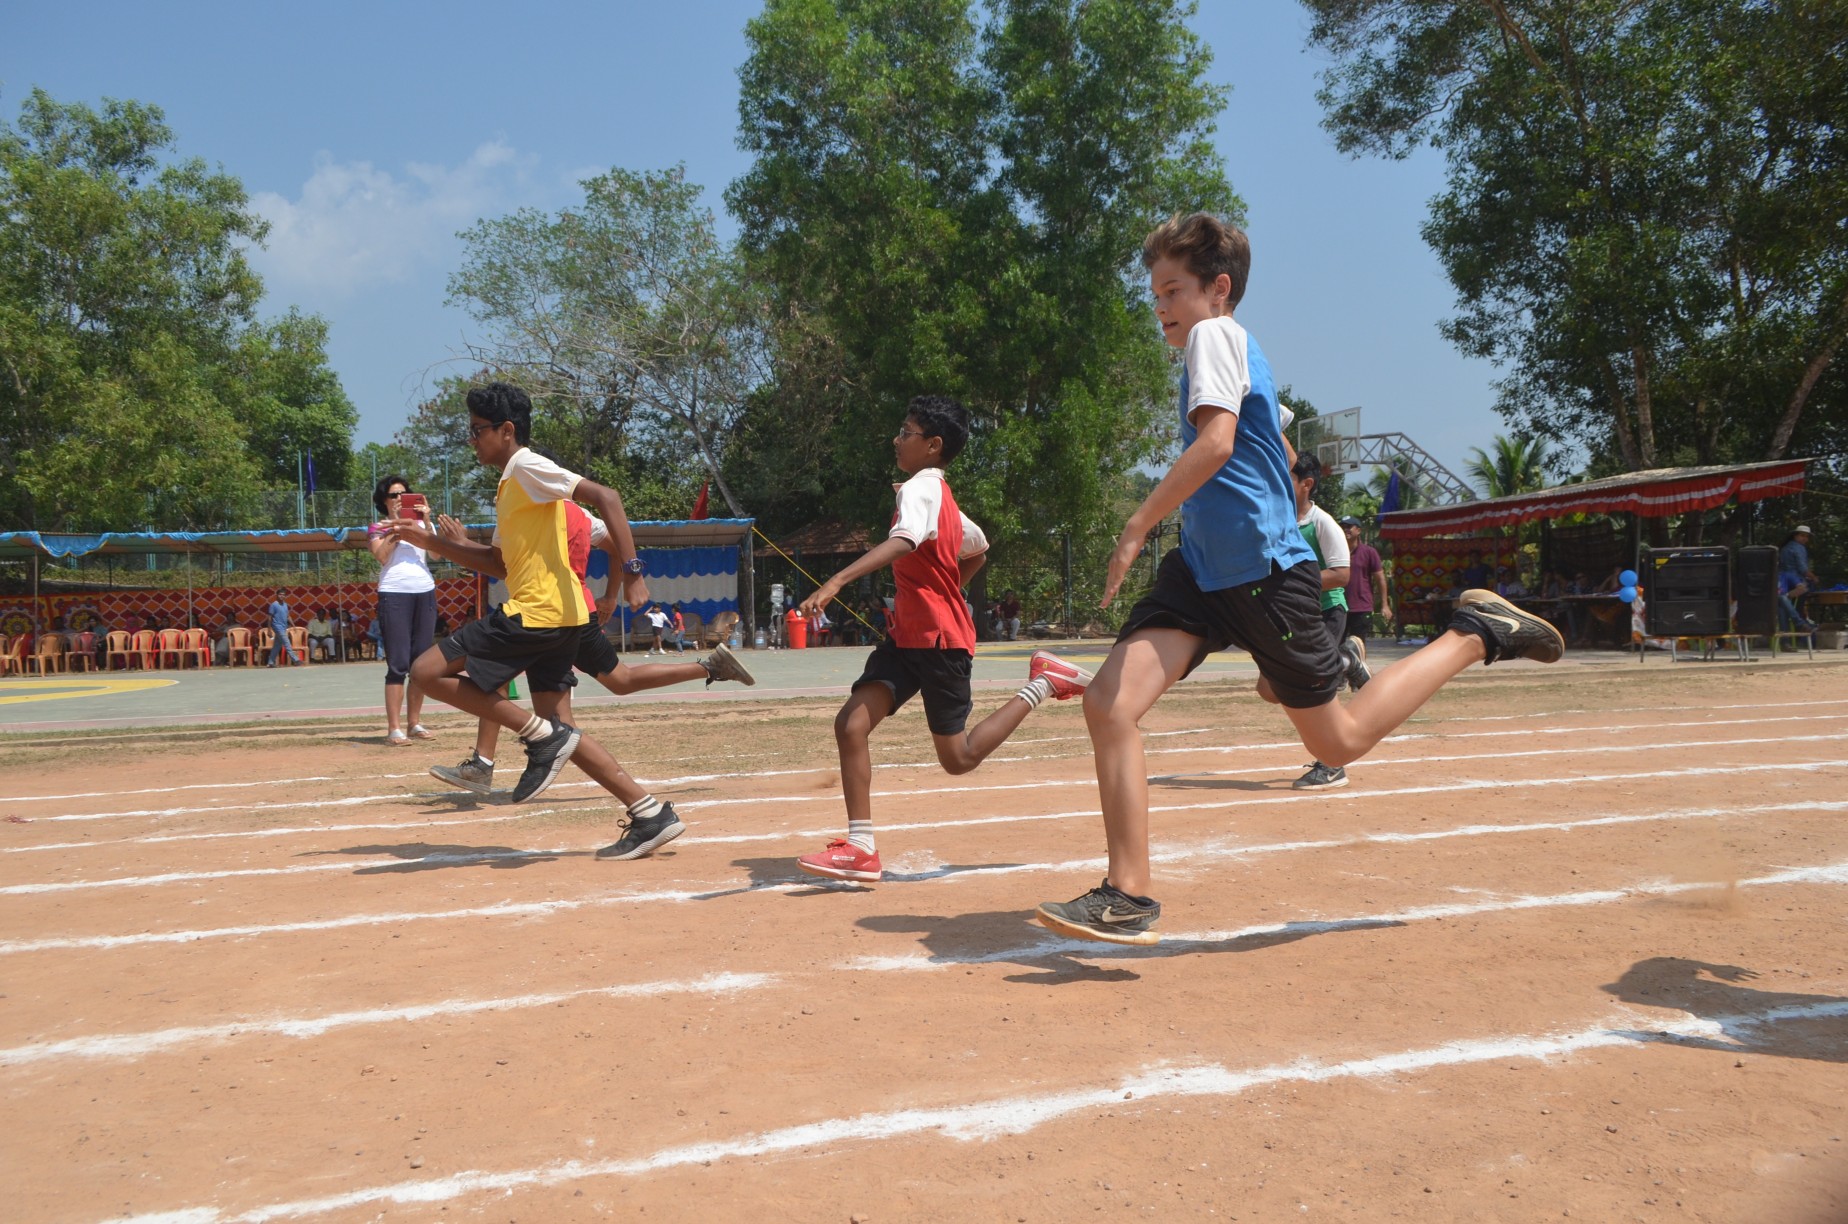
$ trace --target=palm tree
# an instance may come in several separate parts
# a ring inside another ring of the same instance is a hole
[[[1497,435],[1492,445],[1492,453],[1486,453],[1480,448],[1471,448],[1472,457],[1465,469],[1487,498],[1496,498],[1548,488],[1544,468],[1551,458],[1545,440],[1520,436]]]

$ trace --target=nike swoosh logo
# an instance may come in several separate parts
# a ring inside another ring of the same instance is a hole
[[[1145,916],[1136,912],[1118,912],[1112,905],[1099,913],[1099,921],[1116,924],[1123,924],[1135,921]]]

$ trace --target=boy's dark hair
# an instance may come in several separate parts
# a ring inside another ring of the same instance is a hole
[[[405,492],[413,491],[407,478],[400,475],[390,475],[377,482],[372,500],[380,515],[385,515],[387,511],[387,492],[394,484],[403,485]]]
[[[1242,230],[1209,213],[1197,212],[1188,215],[1176,214],[1148,234],[1143,246],[1144,268],[1152,268],[1156,260],[1165,256],[1177,259],[1206,286],[1224,273],[1230,280],[1228,307],[1237,307],[1247,286],[1250,264],[1249,240]]]
[[[516,442],[523,446],[529,444],[532,406],[528,394],[522,389],[511,384],[496,381],[470,388],[466,396],[466,407],[469,414],[495,426],[510,421],[514,424]]]
[[[941,461],[946,464],[954,459],[964,447],[969,433],[968,414],[966,408],[951,397],[938,395],[922,395],[913,398],[907,406],[907,418],[915,420],[925,437],[939,437],[942,443]]]
[[[1319,482],[1322,472],[1322,465],[1316,455],[1308,453],[1300,453],[1291,468],[1292,475],[1298,479],[1309,478]]]

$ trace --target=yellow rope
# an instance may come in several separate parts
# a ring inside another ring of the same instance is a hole
[[[753,522],[752,529],[772,549],[786,560],[817,588],[823,584],[813,576],[766,535]],[[870,623],[854,607],[836,600],[837,606],[844,608],[868,629],[882,637],[884,632]]]

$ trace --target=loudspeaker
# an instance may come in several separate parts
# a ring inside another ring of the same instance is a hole
[[[1645,606],[1645,629],[1649,636],[1708,636],[1729,633],[1730,559],[1727,550],[1719,548],[1671,548],[1667,549],[1644,549],[1640,560]]]
[[[1777,593],[1778,549],[1770,546],[1741,547],[1736,558],[1733,591],[1738,604],[1734,619],[1737,632],[1751,634],[1770,634],[1777,630]]]

